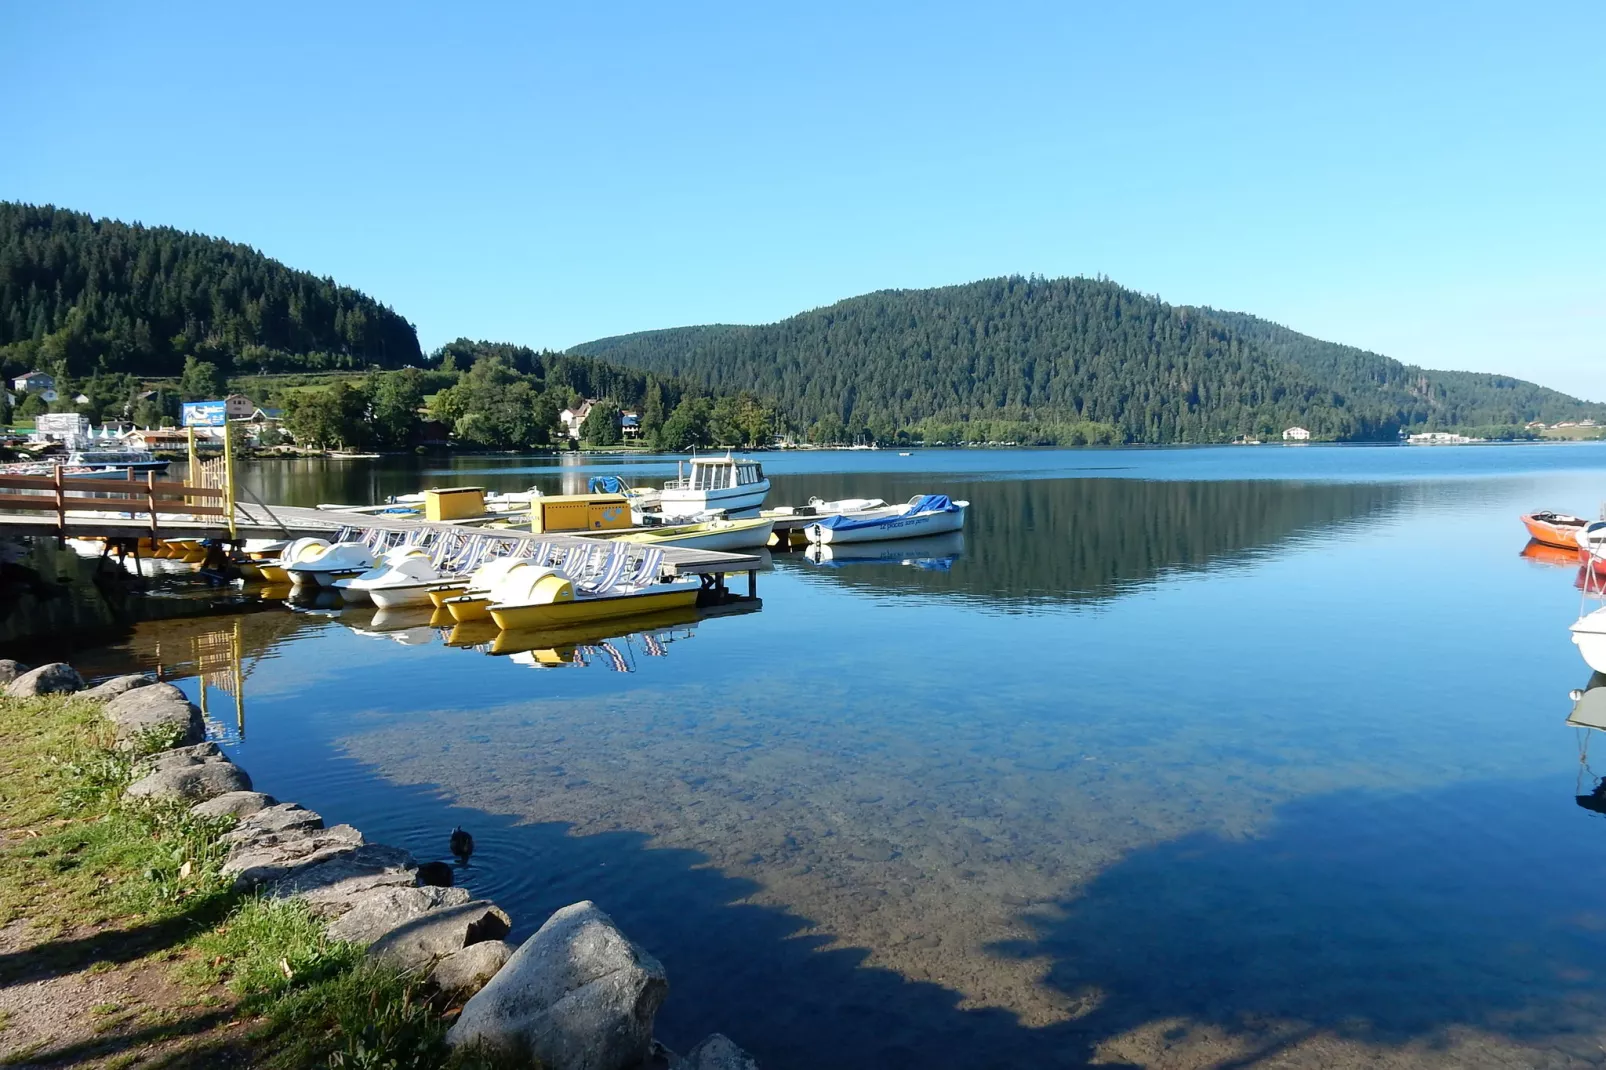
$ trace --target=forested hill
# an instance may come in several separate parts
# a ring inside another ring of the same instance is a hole
[[[125,372],[146,376],[177,375],[190,355],[217,365],[227,372],[392,368],[424,362],[414,327],[395,312],[358,291],[288,267],[247,246],[166,227],[131,225],[52,207],[0,202],[0,371],[9,377],[37,366],[62,370],[77,378],[100,372]]]
[[[1342,349],[1264,323],[1161,302],[1104,280],[1010,277],[936,289],[876,292],[767,325],[687,327],[602,339],[569,350],[729,391],[746,388],[776,399],[791,422],[817,439],[887,438],[901,428],[942,440],[1222,442],[1240,435],[1274,436],[1294,423],[1324,439],[1391,439],[1401,427],[1525,422],[1534,418],[1592,415],[1602,409],[1516,380],[1462,373],[1428,373],[1430,387],[1392,387],[1367,360],[1329,352]],[[1408,373],[1399,363],[1364,354]]]
[[[1370,398],[1392,410],[1403,426],[1486,426],[1524,423],[1535,420],[1551,423],[1588,417],[1606,422],[1606,405],[1585,402],[1555,390],[1508,376],[1473,372],[1431,370],[1413,366],[1373,352],[1317,339],[1248,314],[1201,308],[1204,313],[1220,321],[1279,360],[1292,365],[1353,399]]]

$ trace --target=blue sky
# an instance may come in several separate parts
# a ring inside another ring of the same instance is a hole
[[[1569,4],[824,4],[457,5],[0,4],[0,196],[226,236],[373,294],[415,322],[426,348],[462,335],[559,348],[607,334],[699,322],[765,322],[873,289],[938,285],[1009,273],[1100,274],[1172,302],[1237,308],[1426,366],[1500,370],[1606,401],[1606,3]]]

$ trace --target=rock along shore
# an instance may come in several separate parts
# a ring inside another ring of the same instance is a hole
[[[535,1061],[546,1070],[757,1070],[757,1063],[725,1036],[713,1033],[682,1058],[653,1039],[653,1020],[669,990],[664,968],[651,954],[628,938],[598,906],[587,901],[561,908],[519,947],[506,941],[513,921],[498,905],[450,885],[450,869],[438,864],[421,867],[408,851],[368,841],[350,824],[326,825],[322,815],[255,790],[250,777],[206,737],[202,714],[177,688],[142,675],[119,676],[90,689],[72,666],[57,663],[31,668],[0,658],[0,683],[10,698],[69,692],[102,702],[120,747],[159,738],[166,748],[139,761],[128,797],[187,801],[194,814],[237,821],[222,838],[229,848],[223,872],[239,891],[301,901],[326,920],[329,937],[362,945],[377,959],[418,977],[463,1008],[447,1036],[450,1046],[472,1045]]]

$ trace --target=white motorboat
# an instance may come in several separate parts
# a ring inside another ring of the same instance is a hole
[[[343,542],[328,546],[320,552],[308,554],[283,567],[292,583],[298,587],[331,587],[337,579],[354,577],[373,568],[375,563],[372,550],[361,542]]]
[[[760,464],[750,460],[734,458],[728,454],[722,457],[695,457],[678,465],[679,478],[666,483],[659,494],[658,511],[668,517],[691,517],[717,511],[736,513],[760,508],[771,486]]]
[[[430,605],[428,589],[443,582],[445,578],[432,562],[428,551],[417,546],[391,549],[384,554],[374,568],[353,577],[334,580],[332,585],[347,603],[357,605],[371,603],[381,608]]]
[[[1573,640],[1587,665],[1597,672],[1606,673],[1606,606],[1586,614],[1569,627]]]
[[[917,495],[904,505],[827,518],[806,526],[805,531],[810,543],[823,545],[931,536],[962,530],[969,502],[965,501],[952,501],[945,495]]]

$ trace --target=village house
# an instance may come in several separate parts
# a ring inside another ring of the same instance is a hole
[[[580,429],[595,403],[594,399],[586,399],[577,407],[563,409],[559,416],[560,423],[564,426],[569,438],[577,441],[580,437]]]
[[[40,394],[47,402],[57,400],[54,377],[44,372],[34,370],[12,380],[12,386],[20,394]]]
[[[634,440],[639,438],[641,431],[639,414],[634,412],[626,411],[621,413],[621,424],[620,428],[622,437],[626,440]]]
[[[241,394],[230,394],[225,399],[225,418],[230,421],[243,420],[251,420],[258,407],[248,396]]]
[[[1284,441],[1308,441],[1311,437],[1311,432],[1307,429],[1297,426],[1286,428],[1282,433],[1282,437]]]
[[[124,433],[121,437],[124,442],[133,447],[154,451],[185,451],[188,446],[188,435],[186,431],[172,428],[157,428],[153,429],[135,429]]]

